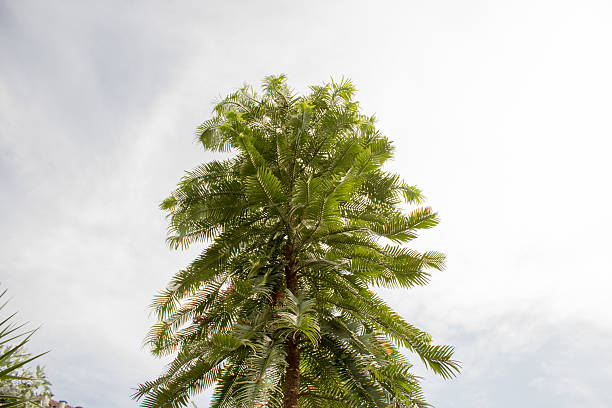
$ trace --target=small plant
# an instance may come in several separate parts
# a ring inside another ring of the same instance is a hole
[[[25,324],[17,324],[13,322],[16,312],[0,321],[0,407],[4,408],[13,407],[35,407],[38,401],[45,395],[51,395],[49,387],[50,383],[46,378],[43,368],[38,366],[34,369],[26,368],[27,364],[45,354],[43,353],[33,356],[26,352],[25,346],[36,330],[23,331]],[[0,304],[0,312],[4,309],[8,302]],[[6,289],[0,295],[0,300],[6,295]]]

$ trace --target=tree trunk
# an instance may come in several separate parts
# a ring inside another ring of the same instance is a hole
[[[284,408],[298,408],[299,386],[299,373],[300,353],[297,339],[289,338],[286,345],[286,349],[287,357],[286,356],[287,367],[285,375],[284,392]]]
[[[287,369],[286,369],[284,385],[284,408],[298,408],[299,388],[299,369],[300,359],[299,338],[289,337],[285,346]],[[285,276],[287,288],[296,296],[298,295],[298,282],[296,270],[296,256],[292,247],[288,245],[286,256],[288,262],[285,268]]]

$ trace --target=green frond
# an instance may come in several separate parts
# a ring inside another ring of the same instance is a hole
[[[315,310],[316,303],[314,299],[307,299],[303,296],[296,297],[290,290],[285,290],[284,304],[276,312],[276,318],[274,322],[274,327],[280,337],[291,337],[298,338],[301,334],[310,341],[315,347],[318,343],[320,338],[320,329],[316,309]]]

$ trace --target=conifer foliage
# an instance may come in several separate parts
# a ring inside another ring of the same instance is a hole
[[[227,97],[214,107],[213,117],[198,128],[197,137],[206,150],[231,153],[228,159],[207,162],[187,173],[173,193],[160,206],[169,216],[169,245],[176,249],[205,244],[202,253],[186,268],[175,275],[165,290],[155,297],[152,307],[158,319],[145,340],[155,356],[175,356],[159,378],[140,385],[135,395],[144,407],[184,407],[193,395],[210,386],[215,386],[211,407],[339,408],[344,407],[426,407],[419,381],[400,349],[415,353],[429,369],[445,378],[458,374],[459,364],[452,359],[453,347],[434,345],[430,335],[403,320],[371,289],[375,287],[407,288],[428,283],[430,271],[444,269],[445,256],[437,251],[419,252],[405,246],[422,230],[438,224],[437,213],[423,205],[422,193],[382,167],[393,155],[392,143],[375,128],[374,117],[362,115],[349,80],[310,87],[308,95],[296,95],[287,85],[285,75],[265,78],[260,95],[247,85]]]

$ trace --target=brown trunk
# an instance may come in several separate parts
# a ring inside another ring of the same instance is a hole
[[[286,356],[287,367],[285,375],[284,392],[284,408],[298,408],[299,386],[299,373],[300,353],[297,340],[292,338],[287,340],[286,348],[287,358]]]
[[[284,408],[298,408],[299,388],[299,368],[300,360],[299,339],[291,337],[288,338],[285,346],[286,352],[286,359],[287,367],[285,375],[284,390]],[[288,245],[286,256],[288,262],[285,268],[285,272],[286,286],[294,295],[298,296],[298,282],[296,270],[296,257],[292,247]]]

